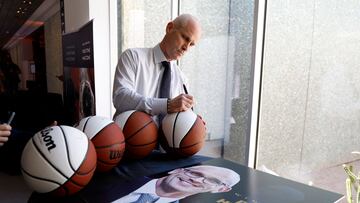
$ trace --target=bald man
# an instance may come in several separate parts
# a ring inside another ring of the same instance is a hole
[[[194,105],[194,98],[185,91],[186,80],[181,70],[176,65],[176,60],[180,59],[191,47],[196,45],[201,36],[201,28],[197,19],[193,16],[189,14],[184,14],[171,21],[166,25],[165,34],[161,42],[152,48],[136,48],[128,49],[121,54],[119,59],[114,78],[113,99],[113,103],[116,110],[114,117],[125,111],[132,110],[137,110],[142,111],[154,116],[162,114],[186,111]],[[170,62],[170,71],[171,79],[169,96],[166,98],[160,98],[160,84],[165,68],[162,62]]]
[[[114,201],[113,203],[140,202],[146,202],[143,198],[145,193],[147,197],[147,202],[162,203],[173,202],[195,194],[207,192],[215,193],[226,192],[230,191],[234,185],[240,181],[240,177],[238,173],[230,169],[222,167],[207,165],[202,165],[185,168],[180,168],[169,172],[167,176],[162,177],[158,179],[153,179],[128,195]]]

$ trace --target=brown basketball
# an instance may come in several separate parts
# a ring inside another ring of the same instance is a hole
[[[122,113],[115,118],[115,123],[117,123],[123,131],[126,145],[125,150],[125,157],[129,159],[140,159],[148,156],[151,152],[156,146],[158,137],[158,130],[157,126],[151,117],[151,116],[143,112],[137,111],[127,111]]]
[[[206,132],[205,126],[201,118],[194,113],[190,110],[171,114],[165,116],[162,122],[162,129],[161,134],[159,139],[162,147],[166,152],[177,157],[186,157],[191,156],[195,154],[201,150],[204,145]]]
[[[118,164],[122,158],[125,148],[125,143],[124,136],[121,130],[118,125],[114,123],[111,119],[105,117],[97,116],[91,116],[85,118],[81,120],[77,126],[77,128],[85,133],[94,145],[96,150],[97,156],[97,171],[101,172],[105,172],[110,170]]]

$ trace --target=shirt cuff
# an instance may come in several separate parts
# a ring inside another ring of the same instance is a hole
[[[154,98],[152,108],[152,115],[165,114],[167,114],[167,100],[169,99],[165,98]]]

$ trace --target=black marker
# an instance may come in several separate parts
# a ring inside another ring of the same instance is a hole
[[[185,94],[189,94],[188,93],[187,89],[184,83],[183,86],[183,87]],[[190,108],[193,110],[193,107]]]
[[[14,118],[15,114],[15,112],[12,112],[8,120],[7,124],[10,125]]]
[[[183,89],[184,87],[185,94],[189,94],[188,93],[187,89],[184,83],[183,85]]]

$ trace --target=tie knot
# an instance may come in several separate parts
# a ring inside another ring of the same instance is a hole
[[[169,68],[170,67],[170,63],[167,61],[162,61],[161,63],[165,68]]]
[[[140,195],[138,199],[139,200],[137,200],[134,202],[132,203],[153,203],[157,201],[160,198],[152,194],[144,193],[139,193]]]

